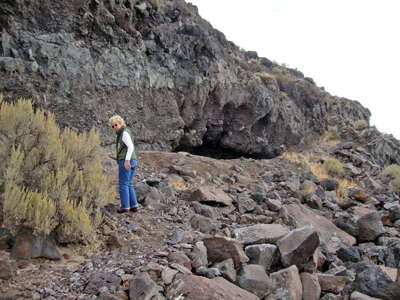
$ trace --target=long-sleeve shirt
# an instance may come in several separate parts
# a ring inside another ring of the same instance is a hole
[[[133,152],[134,150],[134,145],[130,135],[127,131],[124,131],[122,137],[122,141],[127,147],[127,152],[125,158],[125,160],[130,160]]]

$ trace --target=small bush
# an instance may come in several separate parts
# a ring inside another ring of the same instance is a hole
[[[400,192],[400,165],[396,164],[393,164],[388,166],[382,171],[381,176],[382,177],[388,181],[385,182],[389,182],[389,186],[391,191],[394,192]]]
[[[384,177],[388,177],[391,179],[393,179],[400,178],[400,165],[396,164],[393,164],[388,166],[382,171],[381,176]]]
[[[20,99],[14,103],[3,102],[0,94],[0,159],[2,163],[0,167],[0,207],[4,225],[15,231],[22,227],[28,227],[34,232],[40,234],[48,234],[54,231],[59,242],[70,242],[87,241],[92,235],[101,220],[99,209],[107,200],[115,197],[115,192],[103,171],[100,158],[100,136],[95,130],[85,133],[79,134],[67,129],[61,132],[56,123],[52,114],[47,114],[40,110],[34,110],[29,100]]]
[[[354,127],[358,130],[362,130],[363,129],[368,128],[369,125],[367,121],[365,120],[358,120],[353,123]]]
[[[390,187],[390,191],[398,193],[400,193],[400,177],[399,177],[397,178],[396,178],[390,181],[389,186]]]
[[[325,168],[329,175],[336,177],[343,177],[344,175],[344,168],[342,163],[337,159],[333,158],[328,158],[330,159],[325,160],[323,164],[324,168]]]

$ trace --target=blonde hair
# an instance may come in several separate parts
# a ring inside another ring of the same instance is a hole
[[[126,127],[126,124],[124,120],[121,116],[117,115],[115,115],[111,117],[108,121],[109,125],[111,126],[113,122],[117,122],[119,124],[123,127]]]

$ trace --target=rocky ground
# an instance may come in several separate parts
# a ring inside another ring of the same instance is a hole
[[[400,299],[400,284],[397,280],[400,255],[400,208],[398,195],[388,192],[387,182],[379,176],[380,170],[365,150],[350,143],[321,146],[313,153],[317,163],[322,162],[329,156],[339,157],[345,166],[346,177],[359,185],[343,188],[336,178],[319,179],[312,174],[305,161],[299,159],[299,154],[287,154],[270,160],[240,159],[222,160],[192,155],[184,152],[174,153],[149,151],[138,154],[140,163],[135,181],[141,206],[138,213],[117,214],[118,200],[111,200],[103,209],[105,217],[95,242],[89,245],[59,247],[59,255],[45,255],[51,251],[42,251],[41,257],[32,259],[17,259],[15,253],[18,241],[10,248],[7,232],[0,232],[0,299],[196,299],[377,299]],[[113,160],[105,159],[105,170],[116,181],[116,170]]]

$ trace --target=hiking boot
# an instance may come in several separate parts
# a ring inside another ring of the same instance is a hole
[[[136,207],[132,207],[134,208],[130,208],[130,212],[133,212],[134,213],[138,211],[138,208]]]
[[[129,212],[129,209],[119,208],[117,211],[117,213],[121,213],[120,214]]]

